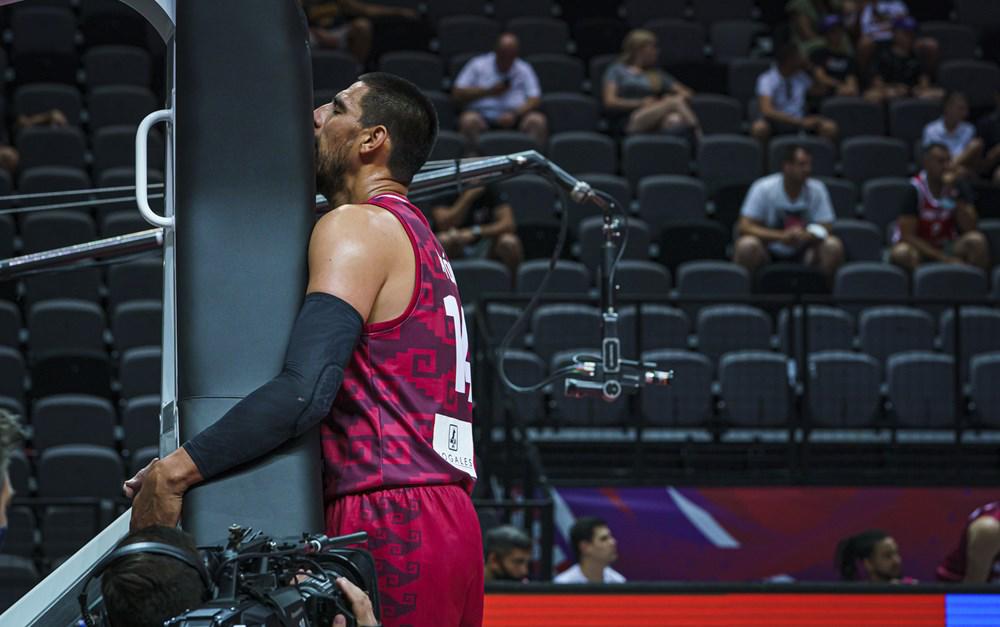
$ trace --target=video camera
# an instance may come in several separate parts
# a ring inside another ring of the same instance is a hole
[[[216,596],[204,605],[163,623],[173,627],[223,627],[244,625],[329,627],[337,614],[345,615],[349,627],[357,624],[349,603],[335,583],[337,577],[345,577],[369,595],[375,614],[379,615],[376,572],[373,558],[366,550],[341,548],[366,541],[368,535],[363,532],[332,538],[320,534],[282,539],[273,539],[258,532],[235,526],[230,528],[227,546],[205,551],[209,572],[213,574]]]
[[[362,532],[331,538],[321,534],[275,539],[254,530],[232,525],[225,546],[201,547],[202,563],[196,563],[188,554],[173,546],[152,542],[125,545],[108,556],[91,574],[91,578],[99,577],[111,563],[124,556],[140,552],[167,555],[181,560],[197,569],[207,590],[204,604],[162,623],[171,627],[329,627],[337,614],[345,615],[348,627],[356,627],[357,623],[350,604],[336,584],[336,578],[344,577],[367,593],[376,617],[380,615],[375,564],[371,554],[362,549],[343,547],[365,542],[369,536]],[[105,623],[89,612],[85,585],[80,601],[86,625]]]

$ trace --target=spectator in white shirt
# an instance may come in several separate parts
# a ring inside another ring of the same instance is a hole
[[[465,108],[459,119],[459,130],[465,137],[471,149],[476,150],[480,133],[488,129],[517,129],[527,134],[540,146],[544,146],[548,134],[546,117],[538,110],[541,92],[538,78],[530,64],[519,58],[519,42],[516,36],[510,33],[504,33],[498,38],[494,51],[474,57],[468,61],[456,78],[452,95],[454,100]]]
[[[609,566],[618,559],[617,543],[606,522],[596,517],[586,516],[576,520],[570,531],[570,540],[578,559],[577,563],[555,577],[553,583],[624,583],[626,578]]]
[[[829,231],[835,218],[828,191],[822,182],[810,177],[812,160],[808,151],[800,145],[791,145],[783,156],[781,172],[760,178],[751,186],[744,201],[738,226],[739,237],[734,248],[734,262],[743,266],[751,273],[772,260],[803,263],[818,266],[831,280],[844,259],[843,243]]]
[[[763,142],[776,135],[810,132],[834,140],[839,132],[836,123],[831,119],[817,115],[807,114],[806,101],[808,95],[819,95],[824,88],[812,80],[804,70],[805,64],[798,47],[792,43],[787,43],[777,51],[775,65],[758,77],[756,88],[760,117],[751,124],[751,135]]]
[[[926,146],[937,143],[947,147],[950,153],[952,167],[962,178],[970,176],[978,170],[982,160],[984,145],[982,139],[976,136],[976,128],[968,121],[969,107],[965,94],[958,92],[949,92],[944,100],[942,116],[926,125],[923,132],[922,145]]]

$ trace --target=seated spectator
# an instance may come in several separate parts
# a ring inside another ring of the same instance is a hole
[[[924,146],[936,143],[942,144],[948,148],[952,166],[958,175],[967,178],[971,176],[979,169],[983,152],[983,141],[976,136],[976,128],[968,121],[969,107],[965,95],[960,92],[951,92],[945,97],[941,117],[927,124],[923,131],[922,142]]]
[[[994,583],[1000,580],[1000,501],[994,501],[976,509],[967,519],[958,544],[954,550],[947,555],[936,571],[937,579],[945,582],[986,583]]]
[[[804,70],[804,60],[796,45],[789,43],[781,47],[776,54],[776,62],[770,69],[759,76],[757,80],[756,90],[761,117],[754,121],[751,127],[751,135],[765,143],[771,136],[804,132],[811,132],[833,140],[838,132],[837,125],[833,120],[817,115],[806,114],[807,95],[820,95],[822,86],[814,82]]]
[[[367,62],[372,46],[373,20],[385,18],[400,18],[414,20],[418,18],[417,12],[409,8],[374,4],[360,0],[301,0],[309,22],[310,41],[316,46],[322,48],[348,50],[362,65]]]
[[[453,98],[466,109],[459,118],[459,130],[465,136],[470,148],[475,150],[480,132],[489,129],[517,129],[529,135],[540,146],[544,146],[547,138],[547,121],[543,113],[538,110],[541,92],[538,79],[531,65],[519,58],[519,42],[517,37],[510,33],[504,33],[497,39],[495,51],[474,57],[467,62],[456,78],[453,91]]]
[[[908,5],[902,0],[865,0],[859,16],[858,62],[862,70],[867,70],[872,62],[892,46],[894,26],[899,19],[910,18]],[[932,38],[925,37],[915,39],[914,49],[930,69],[935,67],[939,51],[938,42]]]
[[[856,96],[859,92],[857,65],[851,50],[850,41],[846,33],[842,19],[836,15],[827,15],[820,24],[823,37],[810,55],[810,60],[813,67],[813,77],[818,86],[823,90],[822,96]]]
[[[981,172],[995,183],[1000,184],[1000,90],[993,95],[996,105],[995,110],[989,114],[981,117],[977,125],[977,135],[983,139],[985,156],[981,165]]]
[[[812,160],[808,150],[793,144],[782,157],[782,171],[757,179],[750,188],[744,201],[738,226],[739,237],[735,244],[733,260],[752,273],[772,260],[798,262],[819,267],[831,279],[844,260],[844,248],[842,242],[830,232],[834,215],[828,191],[823,183],[810,177]]]
[[[520,529],[511,525],[503,525],[489,530],[485,535],[484,544],[485,561],[484,570],[485,581],[510,581],[523,582],[527,581],[531,559],[531,551],[532,547],[530,538]]]
[[[498,260],[509,268],[513,276],[523,257],[523,246],[517,235],[513,208],[494,186],[467,189],[450,205],[435,206],[431,210],[436,236],[451,259],[474,257],[484,257]]]
[[[809,58],[815,50],[825,44],[823,24],[826,18],[835,17],[843,24],[843,15],[850,12],[854,7],[852,2],[836,2],[832,0],[789,0],[785,5],[785,11],[788,16],[793,38],[804,55]],[[850,40],[846,40],[848,51],[853,52]]]
[[[690,133],[698,140],[701,134],[698,119],[687,103],[693,92],[657,66],[659,52],[655,35],[648,30],[637,29],[628,33],[623,42],[622,53],[618,61],[608,67],[603,77],[602,98],[604,110],[623,117],[627,116],[624,127],[626,133],[649,133],[659,131]]]
[[[990,267],[989,244],[984,235],[977,230],[977,212],[972,203],[972,192],[964,181],[958,178],[952,169],[949,148],[943,144],[933,142],[924,148],[922,170],[911,180],[917,192],[917,202],[898,218],[890,258],[894,264],[911,271],[924,261],[970,264],[988,271]]]
[[[875,102],[882,102],[897,98],[910,96],[920,98],[939,99],[945,94],[941,88],[933,85],[929,71],[920,61],[914,51],[914,39],[917,23],[913,18],[908,16],[897,19],[894,25],[892,43],[880,53],[875,60],[870,86],[864,97]]]
[[[15,121],[15,130],[19,132],[26,128],[37,126],[63,127],[68,125],[68,121],[63,112],[57,108],[48,111],[30,115],[19,115]],[[17,172],[20,156],[18,150],[10,145],[10,140],[5,127],[0,132],[0,167],[13,175]]]
[[[912,579],[902,577],[902,561],[898,545],[894,539],[883,531],[872,529],[841,540],[836,547],[835,564],[842,581],[854,581],[865,580],[872,583],[917,583]]]
[[[577,558],[577,563],[555,577],[554,583],[568,584],[579,583],[625,583],[625,577],[610,567],[618,557],[617,544],[606,522],[596,517],[586,516],[576,520],[570,531],[570,541]]]

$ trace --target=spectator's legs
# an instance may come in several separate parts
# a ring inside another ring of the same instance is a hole
[[[464,257],[464,248],[458,238],[456,229],[436,233],[436,237],[450,259],[457,259]]]
[[[470,110],[466,110],[460,115],[458,123],[459,127],[459,131],[466,139],[467,149],[474,152],[478,150],[478,138],[480,134],[488,128],[486,120],[477,112]]]
[[[10,146],[0,146],[0,167],[7,171],[13,175],[17,170],[19,162],[19,154],[17,150]]]
[[[920,37],[914,41],[914,51],[927,73],[932,77],[937,75],[937,71],[940,52],[940,47],[938,43],[934,38],[928,37]]]
[[[752,275],[756,269],[770,261],[770,256],[764,243],[757,237],[750,235],[743,235],[737,241],[734,248],[733,261],[747,269]]]
[[[504,233],[495,239],[491,252],[491,256],[495,258],[505,265],[510,271],[512,276],[516,275],[517,268],[523,259],[523,246],[518,236],[512,233]]]
[[[766,144],[770,136],[771,132],[770,125],[765,118],[761,117],[754,121],[751,126],[750,131],[751,136],[758,140],[763,144]]]
[[[696,115],[691,109],[686,100],[681,96],[669,97],[675,107],[665,118],[663,122],[663,129],[668,130],[674,128],[680,127],[691,128],[696,138],[700,140],[701,134],[700,123]]]
[[[548,132],[547,118],[544,114],[538,111],[530,111],[522,116],[517,128],[531,137],[539,147],[545,147],[547,142]]]
[[[956,256],[964,262],[989,272],[990,268],[990,253],[988,240],[980,231],[971,231],[962,235],[955,243],[954,251]]]
[[[916,270],[920,262],[920,254],[913,246],[905,242],[900,242],[893,246],[890,253],[890,261],[895,265],[911,273]]]
[[[984,144],[982,138],[974,137],[966,147],[953,161],[954,165],[959,169],[959,175],[968,178],[973,178],[982,166]]]
[[[862,77],[866,75],[873,60],[874,55],[877,48],[876,42],[869,37],[865,36],[861,36],[857,43],[857,52],[856,57],[858,65],[859,73]]]
[[[845,255],[843,244],[840,239],[833,235],[829,235],[815,247],[815,255],[816,263],[822,272],[823,272],[831,281],[839,267],[843,264]]]
[[[367,62],[371,49],[373,33],[372,22],[367,18],[363,17],[359,17],[352,20],[349,25],[347,32],[347,47],[351,53],[358,61],[362,66]]]

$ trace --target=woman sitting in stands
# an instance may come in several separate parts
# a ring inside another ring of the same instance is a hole
[[[637,29],[628,33],[623,42],[623,50],[619,60],[608,67],[604,75],[602,97],[604,109],[608,112],[620,116],[624,124],[623,131],[628,134],[664,131],[682,136],[692,135],[694,139],[700,139],[701,131],[698,119],[687,103],[694,92],[657,67],[659,51],[655,35],[648,30]]]

